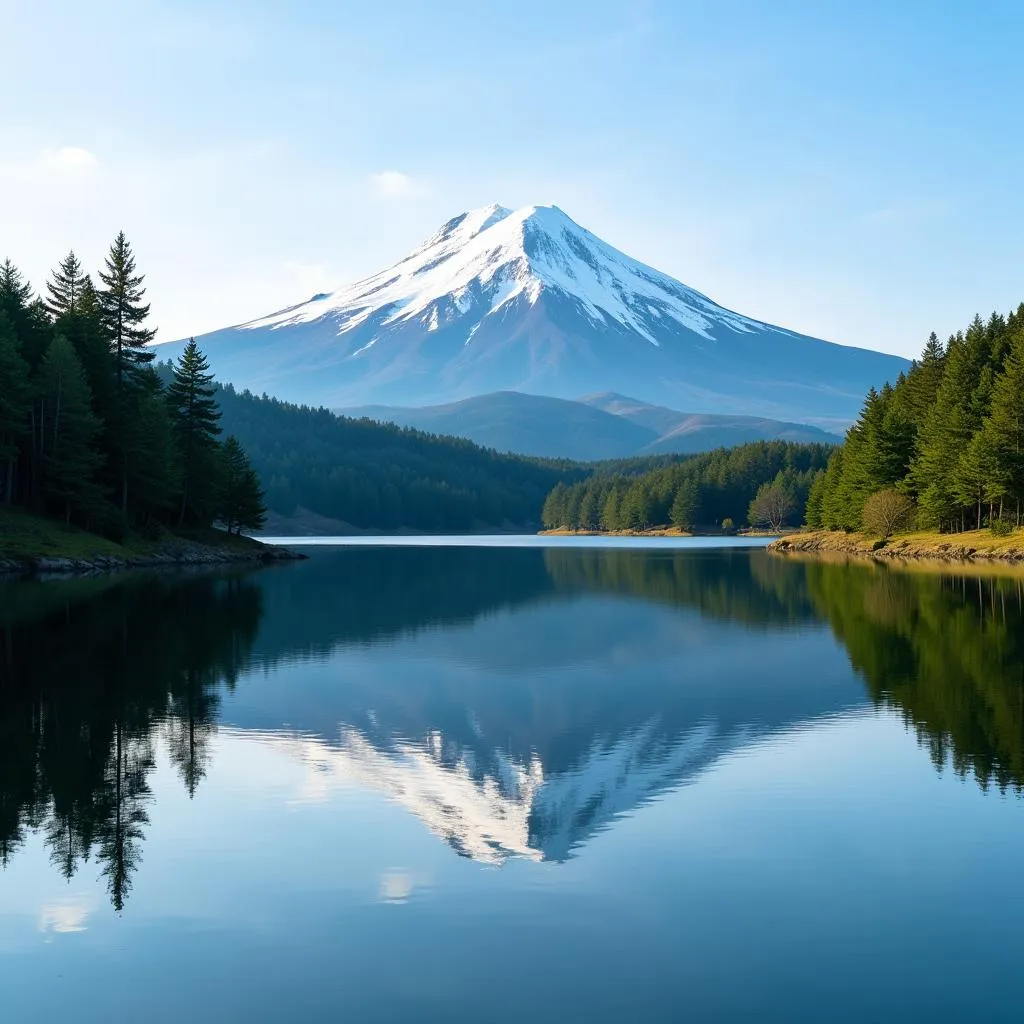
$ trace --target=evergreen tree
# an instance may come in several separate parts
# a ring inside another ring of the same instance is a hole
[[[79,261],[72,250],[67,255],[54,272],[51,279],[47,284],[48,297],[44,301],[47,309],[56,321],[75,312],[85,286],[86,278]]]
[[[601,503],[598,489],[594,487],[587,487],[583,493],[579,505],[577,524],[578,528],[587,531],[592,531],[598,529],[600,525],[600,519]]]
[[[826,474],[825,470],[819,470],[815,475],[809,491],[805,509],[805,525],[811,529],[821,529],[824,524],[824,500],[826,488]]]
[[[620,528],[619,521],[619,506],[620,502],[619,491],[616,486],[612,486],[608,492],[601,512],[600,521],[601,528],[608,532],[613,532]]]
[[[73,512],[87,516],[96,511],[103,498],[95,476],[102,459],[93,444],[100,425],[91,409],[91,397],[83,369],[73,348],[65,337],[58,335],[50,345],[40,369],[37,387],[40,405],[39,451],[42,459],[42,485],[44,497],[62,509],[69,522]]]
[[[123,230],[114,239],[105,261],[105,270],[100,271],[99,277],[103,287],[97,294],[103,322],[116,357],[117,379],[120,388],[127,373],[152,361],[154,354],[147,346],[157,332],[144,326],[150,310],[150,305],[141,303],[146,291],[143,287],[144,276],[136,273],[135,259]]]
[[[168,392],[168,400],[181,459],[182,474],[179,524],[190,514],[199,522],[210,521],[216,502],[218,463],[216,457],[217,437],[220,433],[219,421],[221,416],[215,397],[215,389],[208,362],[194,340],[190,339],[176,365]]]
[[[29,422],[32,400],[28,365],[22,357],[13,328],[6,314],[0,311],[0,489],[5,503],[9,504],[13,501],[16,464],[22,449],[24,439],[29,435]]]
[[[542,510],[541,517],[542,525],[547,529],[558,529],[564,526],[566,489],[565,485],[560,483],[554,487],[545,500]]]
[[[681,531],[691,531],[696,525],[699,498],[696,481],[691,478],[684,481],[676,491],[670,511],[671,524]]]
[[[989,448],[993,456],[992,477],[993,490],[999,488],[1006,497],[1011,499],[1016,523],[1021,526],[1022,500],[1024,496],[1024,323],[1011,335],[1001,374],[996,379],[993,386],[990,414],[983,427],[984,444]]]
[[[142,373],[131,389],[129,414],[132,425],[128,450],[128,471],[134,503],[140,512],[143,522],[148,523],[163,512],[179,512],[176,503],[181,490],[181,460],[170,411],[160,380],[151,369]]]
[[[17,312],[26,310],[32,301],[32,288],[8,257],[0,267],[0,310],[6,313],[13,321]]]
[[[239,534],[244,530],[260,530],[266,521],[266,507],[262,490],[258,480],[241,445],[234,436],[229,436],[224,442],[221,452],[221,477],[222,485],[219,517],[229,531]]]

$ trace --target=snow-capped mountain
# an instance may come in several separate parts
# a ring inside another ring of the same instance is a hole
[[[416,405],[444,402],[503,389],[566,398],[607,390],[624,391],[641,400],[703,412],[730,412],[839,424],[854,417],[868,388],[894,378],[908,364],[898,357],[819,341],[731,312],[695,290],[627,256],[577,224],[557,207],[533,206],[514,211],[495,205],[456,216],[397,265],[354,285],[200,339],[219,378],[288,399],[335,407],[371,403]],[[162,348],[159,356],[174,355],[174,345]]]

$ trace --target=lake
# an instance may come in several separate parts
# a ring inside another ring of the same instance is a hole
[[[1024,1017],[1024,583],[1018,578],[783,560],[743,541],[616,542],[446,540],[309,546],[309,561],[253,571],[126,574],[60,582],[0,584],[0,986],[4,1021],[622,1021],[1018,1021]]]

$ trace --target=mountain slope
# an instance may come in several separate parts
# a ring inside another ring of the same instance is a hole
[[[422,407],[366,406],[337,410],[350,417],[363,417],[432,433],[462,437],[489,448],[526,455],[590,461],[654,454],[689,454],[761,440],[787,440],[803,442],[839,443],[841,438],[814,427],[759,418],[690,414],[648,405],[610,392],[575,401],[511,392],[498,392],[443,405]]]
[[[298,401],[337,406],[373,403],[416,405],[447,402],[487,392],[513,390],[564,398],[613,389],[634,394],[644,402],[724,413],[840,423],[854,419],[867,389],[893,379],[908,363],[896,357],[817,341],[731,312],[700,293],[618,251],[577,224],[556,207],[528,207],[514,212],[496,205],[457,216],[397,265],[354,285],[201,339],[217,375],[240,386]]]
[[[651,430],[657,436],[640,454],[680,453],[687,454],[707,451],[720,447],[733,447],[759,440],[778,440],[809,443],[841,443],[842,437],[812,425],[782,421],[761,417],[679,412],[665,407],[646,404],[613,392],[583,397],[580,402]]]
[[[364,417],[433,433],[467,438],[482,446],[527,455],[588,461],[633,456],[658,439],[657,435],[642,425],[579,402],[512,392],[498,392],[443,405],[414,408],[389,406],[370,406],[338,410],[349,417]]]

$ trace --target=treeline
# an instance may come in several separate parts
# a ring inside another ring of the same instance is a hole
[[[771,441],[753,443],[691,456],[640,474],[604,472],[572,485],[556,484],[545,501],[542,516],[544,528],[598,531],[639,530],[671,526],[683,530],[733,528],[751,519],[752,524],[778,527],[797,523],[813,481],[829,460],[831,445]]]
[[[186,349],[166,384],[154,370],[145,289],[130,246],[122,231],[111,246],[96,286],[72,252],[61,262],[39,297],[8,258],[0,268],[0,501],[55,516],[120,541],[132,527],[153,532],[161,525],[206,525],[219,520],[235,531],[258,528],[265,518],[261,490],[242,447],[232,436],[221,442],[220,416],[207,363],[193,342]]]
[[[239,438],[264,486],[269,510],[288,518],[305,509],[361,529],[386,531],[404,528],[428,532],[455,532],[494,528],[537,528],[545,496],[559,480],[574,482],[590,471],[579,464],[501,454],[463,439],[431,435],[408,428],[338,416],[326,409],[300,406],[235,390],[228,384],[217,393],[225,428]]]
[[[851,530],[868,529],[885,534],[914,525],[946,532],[991,526],[994,531],[1007,532],[1020,525],[1024,495],[1024,303],[1006,318],[994,313],[986,324],[978,316],[966,330],[953,335],[943,346],[933,332],[919,360],[891,386],[869,392],[860,416],[811,492],[806,514],[809,527]]]

